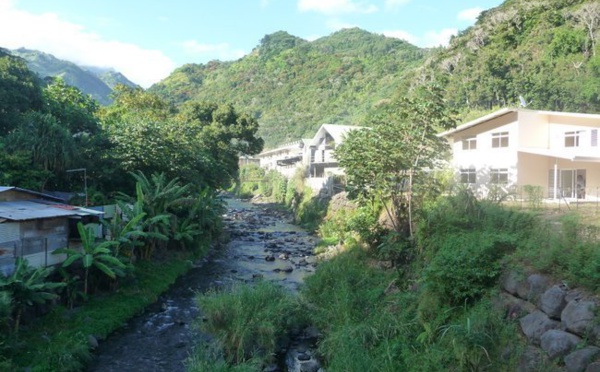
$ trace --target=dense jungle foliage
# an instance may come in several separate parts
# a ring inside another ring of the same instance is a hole
[[[259,133],[269,146],[314,135],[314,131],[323,123],[350,124],[360,124],[372,106],[394,94],[398,89],[405,90],[410,83],[403,78],[404,72],[423,63],[428,51],[422,50],[403,41],[374,34],[358,29],[346,29],[312,42],[308,42],[281,31],[265,36],[258,47],[249,55],[235,62],[211,62],[205,65],[189,64],[177,69],[166,79],[149,89],[177,105],[191,99],[204,100],[210,97],[222,102],[229,102],[251,114],[261,123]]]

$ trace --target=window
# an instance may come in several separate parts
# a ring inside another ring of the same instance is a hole
[[[579,139],[580,131],[568,131],[570,132],[565,132],[564,143],[565,147],[579,147]]]
[[[506,168],[499,168],[493,169],[495,168],[491,169],[490,170],[490,183],[495,184],[508,184],[508,169]]]
[[[470,168],[466,169],[460,169],[460,182],[466,184],[472,184],[476,183],[476,169],[474,168]]]
[[[476,145],[477,144],[475,136],[466,136],[468,137],[463,137],[462,142],[462,149],[465,150],[474,150],[477,148]]]
[[[596,129],[592,129],[591,132],[591,146],[596,147],[598,146],[598,130]]]
[[[509,141],[508,132],[501,132],[497,133],[492,133],[492,148],[503,148],[508,147],[509,143]]]

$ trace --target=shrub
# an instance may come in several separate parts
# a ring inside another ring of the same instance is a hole
[[[425,279],[429,289],[440,296],[443,300],[453,304],[460,304],[480,297],[491,287],[495,285],[502,268],[500,260],[505,255],[515,249],[516,245],[514,238],[505,234],[472,232],[448,236],[431,262],[425,273]]]

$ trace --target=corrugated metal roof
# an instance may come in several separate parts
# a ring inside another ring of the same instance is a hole
[[[36,197],[41,198],[58,201],[59,202],[64,202],[64,199],[59,197],[31,190],[21,188],[12,186],[0,186],[0,193],[8,191],[13,190],[24,193],[29,194]]]
[[[95,215],[103,213],[85,208],[76,207],[63,204],[51,204],[47,202],[29,201],[11,201],[9,202],[0,202],[0,220],[3,219],[14,221],[21,221],[39,219],[61,217],[78,216]]]

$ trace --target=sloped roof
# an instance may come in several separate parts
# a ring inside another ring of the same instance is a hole
[[[444,137],[467,129],[483,123],[505,115],[511,113],[518,111],[518,109],[514,108],[504,108],[494,112],[458,126],[455,128],[438,134],[438,137]]]
[[[51,203],[41,200],[22,200],[18,201],[12,201],[0,202],[0,220],[22,221],[40,219],[62,217],[79,216],[98,215],[104,213],[95,210],[62,204]]]
[[[0,186],[0,193],[6,192],[12,190],[32,195],[33,197],[46,199],[53,200],[59,202],[63,202],[64,200],[62,198],[43,193],[38,192],[31,190],[21,188],[12,186]]]
[[[343,142],[344,136],[349,132],[354,130],[363,129],[367,129],[367,127],[356,126],[348,125],[323,124],[319,129],[316,134],[313,138],[310,144],[311,146],[315,146],[319,145],[319,140],[322,136],[323,132],[329,133],[336,143],[337,144]]]

